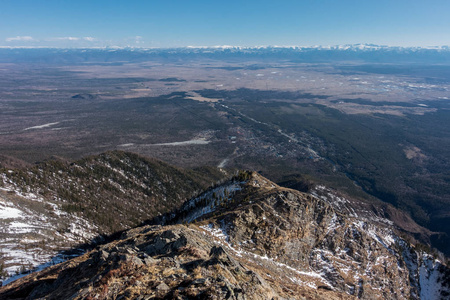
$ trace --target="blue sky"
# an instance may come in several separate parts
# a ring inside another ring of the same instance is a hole
[[[446,0],[369,0],[307,0],[249,1],[157,0],[138,1],[92,0],[0,0],[0,46],[100,47],[109,46],[160,47],[233,45],[240,46],[283,45],[296,45],[300,46],[369,43],[398,46],[431,46],[450,45],[450,1]]]

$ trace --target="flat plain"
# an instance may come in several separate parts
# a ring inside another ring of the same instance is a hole
[[[315,62],[299,62],[274,58],[220,59],[206,57],[155,57],[140,61],[102,61],[88,60],[84,62],[9,62],[0,64],[0,152],[3,168],[17,164],[31,164],[57,157],[72,160],[110,150],[125,150],[160,159],[177,166],[192,168],[206,165],[224,168],[237,168],[254,170],[277,182],[296,177],[327,185],[353,197],[378,198],[409,212],[417,222],[433,231],[446,233],[435,235],[435,245],[447,252],[450,229],[450,160],[450,66],[443,64],[380,63],[359,61]]]

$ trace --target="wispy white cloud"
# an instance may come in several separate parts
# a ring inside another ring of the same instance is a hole
[[[17,37],[13,37],[7,38],[5,40],[6,42],[23,41],[36,41],[33,37],[29,36],[15,36]]]
[[[92,42],[98,40],[96,38],[92,37],[84,37],[82,38],[86,41]]]
[[[77,41],[81,39],[77,37],[72,37],[68,36],[70,37],[57,37],[49,38],[48,41]]]
[[[142,36],[135,36],[135,43],[138,44],[143,43]]]

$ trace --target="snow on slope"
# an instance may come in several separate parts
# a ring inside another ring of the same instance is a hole
[[[45,266],[62,260],[63,256],[59,255],[60,251],[67,249],[79,243],[89,240],[95,236],[96,228],[84,219],[67,213],[61,210],[57,204],[44,199],[32,193],[24,192],[6,180],[3,173],[0,179],[3,179],[3,186],[0,191],[0,262],[3,266],[3,274],[0,274],[0,280],[12,276],[17,279],[19,274],[37,267],[41,269]],[[4,282],[9,282],[13,279],[9,279]]]
[[[324,210],[328,216],[321,219],[327,221],[323,226],[323,235],[316,236],[321,230],[312,231],[296,243],[291,241],[280,247],[284,251],[294,251],[289,256],[294,259],[283,259],[269,246],[272,255],[268,254],[263,241],[268,238],[272,241],[268,243],[273,245],[277,239],[284,239],[279,236],[267,235],[267,232],[278,232],[270,226],[279,226],[277,218],[284,218],[281,208],[278,212],[274,206],[259,203],[257,211],[265,211],[256,219],[250,219],[257,215],[250,213],[241,216],[242,221],[235,221],[233,216],[228,219],[220,214],[216,222],[203,223],[198,227],[214,238],[216,243],[231,250],[237,257],[244,257],[250,261],[265,268],[281,268],[293,281],[313,287],[326,286],[333,288],[340,286],[347,294],[360,297],[366,291],[380,296],[394,288],[392,297],[400,299],[407,294],[406,290],[411,286],[412,299],[440,299],[450,296],[450,275],[442,262],[410,244],[398,236],[392,222],[378,216],[364,207],[353,209],[354,205],[351,200],[335,195],[325,187],[321,187],[315,191],[316,197],[336,207],[336,211],[345,212],[346,216],[333,210]],[[199,207],[192,203],[191,208],[197,211],[195,217],[216,210],[211,192],[208,197],[204,196],[208,201]],[[319,238],[310,252],[304,254],[305,260],[298,260],[296,254],[303,249],[305,240]],[[255,228],[251,226],[257,222],[265,223],[263,227]],[[403,283],[391,283],[396,278]],[[290,223],[295,229],[299,224]],[[257,246],[255,241],[261,241],[261,245]],[[285,239],[289,240],[287,231]]]
[[[226,185],[219,186],[204,193],[198,197],[191,200],[184,205],[182,209],[187,212],[185,217],[184,217],[182,222],[186,222],[189,223],[202,216],[211,212],[215,211],[216,207],[223,202],[227,202],[231,200],[234,193],[241,189],[240,183],[233,182]]]

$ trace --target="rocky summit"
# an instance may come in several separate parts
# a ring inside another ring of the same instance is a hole
[[[124,231],[120,237],[81,256],[19,279],[0,289],[0,299],[356,299],[445,299],[450,297],[450,269],[445,263],[425,251],[408,233],[393,222],[374,213],[362,214],[352,209],[342,209],[345,199],[308,194],[279,186],[256,173],[242,172],[232,180],[210,189],[173,212],[155,220],[160,225],[147,225]]]

